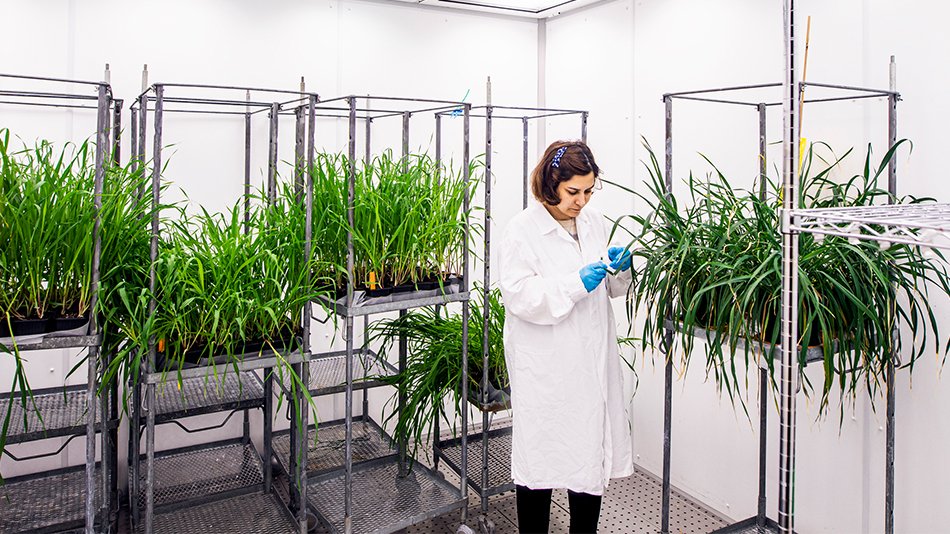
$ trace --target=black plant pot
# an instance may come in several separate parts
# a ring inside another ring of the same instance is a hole
[[[389,296],[393,294],[396,288],[390,287],[381,287],[374,289],[361,289],[359,290],[364,291],[365,295],[370,298],[375,298]],[[343,295],[341,295],[345,297],[346,294],[344,289]]]
[[[451,275],[442,280],[427,280],[414,283],[403,284],[398,286],[380,287],[373,289],[366,288],[365,286],[356,286],[353,291],[362,291],[366,298],[377,298],[410,293],[417,291],[436,290],[441,287],[447,291],[450,286],[456,286],[461,285],[462,277],[457,275]],[[334,288],[337,302],[346,297],[346,286]]]
[[[211,351],[207,351],[207,345],[203,344],[194,347],[185,352],[181,358],[183,368],[191,368],[205,366],[213,364],[218,365],[225,364],[235,357],[243,355],[255,355],[264,350],[268,350],[272,347],[276,350],[282,352],[300,347],[302,343],[299,330],[292,331],[288,329],[275,339],[246,341],[243,345],[233,347],[230,355],[225,347],[216,347]],[[157,353],[157,368],[168,370],[177,368],[179,359],[163,351]]]
[[[88,317],[57,317],[50,320],[51,326],[50,331],[54,332],[59,331],[74,330],[88,324],[89,321]]]
[[[417,287],[412,284],[406,284],[398,286],[392,288],[392,293],[395,294],[411,293],[412,292],[417,291]]]
[[[50,319],[11,319],[9,328],[5,318],[0,325],[0,337],[17,337],[31,335],[43,334],[49,331]]]
[[[5,317],[0,323],[0,337],[15,337],[44,334],[71,330],[82,327],[88,323],[89,319],[88,313],[80,316],[77,311],[68,311],[64,313],[59,311],[52,311],[47,318],[11,319],[12,332],[8,325]]]

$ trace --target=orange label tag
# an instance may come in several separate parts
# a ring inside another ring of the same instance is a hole
[[[369,274],[369,287],[371,290],[375,290],[377,284],[376,273],[372,271]]]
[[[158,351],[160,352],[164,352],[165,348],[165,340],[163,339],[159,339],[158,344]]]

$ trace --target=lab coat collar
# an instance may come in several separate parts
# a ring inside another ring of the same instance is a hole
[[[557,231],[561,226],[540,202],[535,202],[528,206],[528,211],[532,219],[538,227],[541,235],[545,235]],[[576,218],[578,232],[581,232],[581,228],[587,225],[589,213],[584,208]]]

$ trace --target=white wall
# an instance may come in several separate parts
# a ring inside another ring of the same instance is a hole
[[[942,96],[942,88],[950,79],[947,68],[935,58],[935,51],[950,49],[937,21],[949,14],[944,3],[895,4],[873,0],[833,2],[798,1],[799,36],[804,36],[805,16],[813,15],[807,77],[809,81],[887,88],[888,56],[897,54],[898,86],[905,100],[899,106],[899,135],[914,141],[914,154],[900,160],[900,192],[950,199],[948,187],[932,178],[943,170],[938,160],[943,127],[950,118],[950,108]],[[644,135],[661,154],[663,145],[663,93],[678,91],[781,81],[783,65],[781,2],[738,0],[719,2],[633,0],[635,134]],[[819,414],[815,400],[799,397],[797,462],[796,525],[800,532],[881,532],[883,528],[884,482],[884,398],[876,398],[872,406],[863,392],[853,407],[846,404],[839,426],[839,404],[833,401],[825,416]],[[755,515],[757,487],[757,382],[752,374],[747,399],[753,419],[717,393],[714,385],[705,379],[701,352],[696,354],[686,375],[675,377],[673,404],[673,483],[736,520]],[[900,532],[938,532],[946,529],[947,472],[938,456],[950,439],[950,423],[938,413],[950,391],[931,355],[918,362],[911,389],[909,372],[901,371],[897,394],[896,529]],[[679,193],[685,193],[682,182],[691,170],[703,175],[707,169],[696,153],[704,152],[737,184],[747,188],[756,175],[756,111],[738,107],[676,101],[674,105],[674,180]],[[872,142],[878,158],[884,152],[886,139],[884,104],[847,101],[835,104],[806,105],[803,136],[829,142],[839,153],[853,146],[856,150],[841,175],[847,177],[861,161],[866,143]],[[641,465],[655,473],[661,472],[663,399],[662,355],[645,362],[635,403],[635,452]],[[630,65],[624,56],[625,46],[584,31],[579,20],[570,30],[578,41],[600,41],[599,55],[616,58],[601,84],[622,84]],[[777,516],[777,409],[770,401],[768,492],[770,517]],[[769,109],[769,142],[780,141],[780,110]],[[939,296],[933,302],[945,334],[948,330],[946,298]],[[778,145],[770,147],[771,175],[780,154]],[[821,369],[807,370],[813,383],[822,377]],[[645,157],[645,151],[634,145],[637,160]],[[647,175],[638,167],[635,176],[638,183]],[[622,102],[628,95],[617,94],[610,101]],[[580,15],[563,17],[565,24]],[[614,3],[601,8],[607,14]]]
[[[476,14],[352,0],[312,2],[285,0],[266,4],[247,1],[169,2],[67,1],[45,0],[15,3],[15,15],[0,18],[0,33],[31,53],[4,55],[0,71],[97,79],[105,62],[111,63],[116,94],[128,98],[138,93],[141,64],[149,63],[153,81],[181,81],[295,88],[300,75],[321,95],[379,93],[458,99],[470,89],[469,102],[484,102],[484,77],[492,75],[494,104],[533,105],[537,103],[537,23]],[[591,110],[589,140],[607,178],[637,185],[645,178],[640,135],[662,152],[664,92],[781,81],[783,61],[781,1],[615,0],[547,21],[542,105]],[[914,140],[914,154],[900,157],[900,191],[949,200],[950,187],[939,180],[942,131],[950,116],[943,89],[950,81],[942,55],[950,46],[942,24],[950,10],[943,2],[893,3],[880,0],[798,1],[798,14],[813,16],[807,80],[885,88],[888,56],[897,55],[901,136]],[[846,405],[839,425],[837,402],[821,417],[814,400],[799,397],[797,523],[799,532],[879,532],[883,530],[883,398]],[[673,483],[736,520],[755,514],[757,470],[757,382],[752,374],[746,398],[752,421],[706,380],[700,353],[686,372],[679,368],[674,388]],[[921,359],[913,375],[901,370],[897,400],[897,531],[926,533],[944,530],[950,468],[938,458],[950,440],[950,421],[938,414],[950,394],[934,356]],[[738,186],[747,186],[756,175],[756,113],[744,108],[677,101],[674,108],[675,172],[678,193],[689,170],[705,174],[698,151],[708,155]],[[240,177],[240,139],[227,121],[189,122],[182,120],[168,135],[181,141],[168,172],[187,185],[192,198],[213,202],[235,197]],[[857,147],[843,176],[859,162],[865,144],[872,142],[878,155],[884,150],[883,104],[861,101],[806,106],[803,136],[829,142],[839,151]],[[662,468],[662,357],[646,353],[639,360],[639,387],[633,404],[637,463],[657,474]],[[494,133],[496,230],[520,207],[520,128],[497,120]],[[42,123],[14,120],[32,136],[83,139],[82,117],[43,115]],[[777,510],[777,411],[770,401],[768,492],[770,516]],[[606,190],[594,196],[594,205],[614,216],[638,208],[631,198]],[[52,365],[31,360],[31,377],[54,384],[70,365],[65,353]],[[575,122],[558,119],[543,124],[546,140],[580,136]],[[341,126],[328,124],[319,133],[321,146],[339,150],[345,137]],[[430,126],[413,126],[412,147],[430,147]],[[780,110],[769,109],[769,142],[779,141]],[[321,418],[339,417],[340,400],[320,401]],[[395,144],[397,127],[380,126],[379,146]],[[472,154],[482,153],[483,128],[473,121]],[[934,300],[944,333],[948,332],[946,298]],[[538,157],[538,128],[532,124],[529,161]],[[266,152],[255,151],[256,176],[261,176]],[[22,468],[3,459],[4,475],[14,475]],[[172,429],[163,429],[169,437],[162,447],[183,440]],[[378,409],[387,394],[373,392],[374,409]],[[768,159],[778,163],[779,146],[771,146]],[[81,446],[64,462],[80,462]],[[778,100],[777,94],[755,93],[757,99]],[[808,369],[810,379],[819,380],[821,369]],[[255,140],[267,134],[262,124],[255,129]],[[235,157],[210,160],[205,152]],[[280,157],[288,159],[290,144],[285,142]],[[0,377],[8,376],[8,361],[3,360]]]
[[[484,103],[486,76],[492,76],[494,103],[534,106],[537,92],[537,41],[535,21],[404,5],[352,0],[309,2],[291,0],[265,3],[246,1],[154,1],[131,3],[112,0],[15,2],[0,16],[0,32],[29,54],[7,54],[0,62],[0,72],[96,80],[101,79],[104,63],[111,64],[113,93],[129,103],[140,91],[142,64],[149,65],[150,82],[219,84],[296,90],[301,75],[307,79],[307,88],[326,98],[348,94],[370,94]],[[166,114],[163,143],[168,167],[166,177],[185,190],[191,202],[222,210],[239,198],[243,174],[243,119]],[[29,113],[7,106],[0,110],[0,125],[9,126],[28,141],[41,137],[56,141],[85,139],[93,129],[91,114],[60,112]],[[27,370],[35,387],[57,385],[78,357],[67,350],[48,355],[30,354]],[[84,456],[82,439],[70,444],[67,454],[46,461],[17,463],[3,457],[0,464],[6,477],[45,468],[82,463]],[[222,430],[189,436],[173,427],[162,427],[157,445],[160,449],[240,435],[239,417]],[[252,176],[258,185],[266,174],[267,126],[265,117],[254,118]],[[321,120],[318,125],[318,144],[325,150],[345,150],[346,130],[343,121]],[[378,120],[373,133],[373,149],[399,148],[400,119]],[[433,152],[433,120],[421,115],[412,120],[411,149]],[[460,161],[461,120],[446,119],[444,157]],[[279,158],[290,162],[293,152],[293,119],[281,121]],[[322,420],[342,418],[343,398],[339,395],[316,402]],[[314,350],[340,349],[343,343],[326,328],[317,328],[313,336]],[[472,156],[484,153],[484,126],[472,119]],[[371,411],[377,414],[392,390],[371,392]],[[59,439],[10,449],[16,454],[42,447],[57,448]],[[12,358],[0,357],[0,380],[12,376]],[[189,422],[196,427],[223,421],[224,413]],[[521,154],[520,135],[511,155],[498,157],[500,164]],[[260,414],[252,413],[252,428],[260,441]],[[283,411],[276,415],[278,429],[287,425]],[[84,382],[85,371],[81,369],[70,382]],[[123,127],[131,126],[126,112]],[[169,197],[182,198],[175,190]]]

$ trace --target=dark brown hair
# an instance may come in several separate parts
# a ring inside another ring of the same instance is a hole
[[[561,203],[557,190],[559,184],[570,179],[576,175],[582,176],[593,172],[595,179],[599,176],[600,170],[589,147],[583,141],[556,141],[547,148],[543,156],[533,171],[531,177],[531,185],[533,196],[543,204],[556,205]]]

